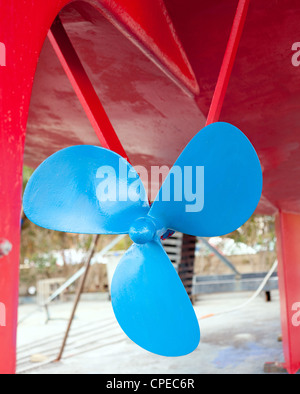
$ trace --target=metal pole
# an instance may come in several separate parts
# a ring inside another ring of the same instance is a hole
[[[224,57],[219,76],[212,101],[207,119],[206,125],[209,125],[215,122],[219,121],[220,116],[229,82],[235,61],[238,49],[243,31],[248,11],[250,0],[239,0],[232,28]]]
[[[49,304],[65,290],[78,279],[83,275],[85,271],[85,267],[83,267],[71,277],[58,289],[47,299],[44,306]],[[124,238],[125,238],[126,234],[121,234],[123,235],[118,235],[114,240],[105,247],[103,248],[99,254],[99,258],[100,257],[104,255],[115,246]],[[93,265],[93,263],[90,264]]]
[[[240,277],[241,275],[240,273],[230,261],[224,256],[203,237],[199,237],[199,238],[214,254],[231,269],[234,273]]]
[[[64,291],[72,284],[80,278],[85,272],[85,267],[83,267],[78,271],[71,277],[58,289],[48,298],[44,305],[41,305],[45,308],[46,314],[46,324],[50,319],[50,314],[48,308],[49,304]],[[121,234],[123,235],[118,235],[112,242],[102,249],[99,253],[99,257],[103,256],[104,255],[116,245],[124,238],[126,237],[126,234]],[[37,312],[35,311],[34,311],[20,320],[18,324],[21,324],[33,314]],[[90,265],[92,266],[95,263],[91,261]],[[37,309],[40,310],[40,307]]]
[[[83,276],[82,277],[76,296],[74,304],[65,335],[63,341],[59,354],[56,360],[56,362],[60,361],[63,355],[63,354],[69,334],[75,315],[84,287],[89,270],[91,261],[96,249],[97,244],[100,237],[100,235],[96,235],[93,240],[88,257],[85,263],[84,267],[85,271]]]

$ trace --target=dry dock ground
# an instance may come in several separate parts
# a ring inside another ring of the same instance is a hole
[[[63,359],[60,363],[53,363],[58,353],[59,349],[71,310],[72,303],[54,303],[49,307],[51,320],[45,325],[46,314],[44,310],[33,304],[20,305],[19,310],[18,351],[18,373],[37,374],[156,374],[164,373],[169,374],[263,374],[265,362],[283,362],[282,343],[277,341],[281,333],[280,318],[279,295],[277,291],[272,291],[272,302],[266,303],[263,293],[245,308],[237,312],[206,319],[200,321],[202,338],[199,347],[190,355],[177,358],[165,358],[148,353],[131,342],[123,333],[116,321],[107,294],[96,295],[91,299],[84,296],[79,306]],[[250,297],[253,293],[234,293],[230,294],[217,294],[201,296],[196,302],[195,309],[198,317],[228,309],[240,305]]]

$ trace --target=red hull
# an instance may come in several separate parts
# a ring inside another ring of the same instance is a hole
[[[35,0],[17,1],[7,0],[1,3],[0,24],[0,42],[6,45],[6,63],[4,67],[2,54],[0,72],[0,163],[1,173],[0,208],[1,238],[7,239],[14,247],[8,256],[0,258],[0,302],[6,305],[7,325],[0,328],[0,373],[13,372],[15,367],[15,341],[18,294],[18,264],[23,153],[25,148],[25,163],[35,166],[52,153],[66,146],[80,143],[99,144],[97,137],[82,108],[59,60],[46,37],[52,23],[63,7],[69,4],[60,15],[65,28],[122,144],[132,163],[136,165],[171,165],[187,142],[204,126],[220,69],[238,0],[221,1],[217,0],[95,0],[76,2],[65,0]],[[281,0],[272,5],[258,0],[251,0],[243,35],[220,119],[231,122],[245,132],[257,150],[264,170],[264,194],[257,212],[268,214],[292,212],[297,223],[300,212],[300,113],[299,109],[300,86],[300,73],[292,46],[300,37],[300,27],[298,19],[299,2],[295,0]],[[291,303],[300,302],[300,287],[282,283],[281,292],[284,307],[282,317],[285,333],[285,344],[293,354],[287,353],[287,366],[292,373],[298,368],[300,343],[294,330],[289,330]],[[293,254],[280,251],[281,277],[300,283],[300,275],[295,257],[300,257],[295,235],[299,227],[287,224],[278,227],[278,237],[293,250]],[[151,189],[156,190],[158,185],[152,184]],[[26,145],[24,149],[26,125]]]

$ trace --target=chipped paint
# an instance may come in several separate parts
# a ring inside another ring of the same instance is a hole
[[[1,238],[0,239],[0,258],[1,258],[8,255],[11,251],[12,249],[12,245],[8,240]]]

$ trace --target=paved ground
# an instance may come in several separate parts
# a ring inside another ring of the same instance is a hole
[[[72,304],[71,303],[53,304],[50,308],[51,320],[45,325],[45,312],[41,309],[36,312],[36,305],[21,305],[19,309],[19,317],[21,321],[27,317],[19,326],[18,339],[18,373],[45,374],[114,374],[121,373],[125,374],[156,373],[183,374],[187,373],[198,374],[237,374],[241,373],[262,374],[264,363],[268,361],[283,361],[282,344],[277,340],[281,332],[280,325],[279,295],[277,291],[271,293],[274,300],[267,304],[261,295],[246,308],[236,312],[200,321],[202,338],[199,347],[190,355],[178,358],[165,358],[151,354],[141,349],[129,340],[120,329],[114,317],[110,303],[107,299],[107,295],[97,295],[96,299],[88,301],[84,298],[79,307],[63,361],[51,364],[58,352]],[[236,293],[234,294],[219,294],[203,296],[197,302],[195,309],[198,317],[240,305],[250,297],[253,293]],[[35,357],[40,363],[32,363]]]

